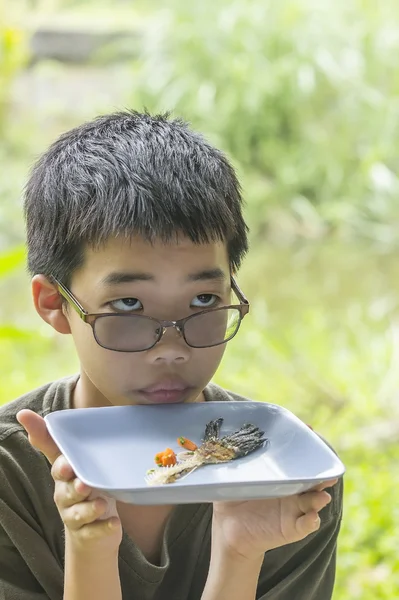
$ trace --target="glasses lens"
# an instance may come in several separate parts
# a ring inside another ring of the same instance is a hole
[[[140,315],[116,315],[110,316],[99,317],[95,320],[94,327],[94,334],[98,343],[102,346],[112,350],[132,352],[145,350],[153,346],[159,338],[160,331],[162,330],[159,323],[148,317]]]
[[[224,343],[232,338],[237,333],[241,320],[241,315],[239,310],[234,308],[223,308],[192,316],[185,322],[184,331],[186,340],[189,345],[197,348],[208,347]]]

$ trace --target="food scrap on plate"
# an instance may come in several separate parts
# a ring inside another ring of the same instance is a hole
[[[158,468],[147,470],[146,481],[149,485],[160,485],[173,483],[184,475],[187,475],[203,465],[223,463],[240,458],[256,450],[268,442],[268,438],[263,438],[264,432],[252,424],[245,424],[239,429],[231,434],[220,437],[220,431],[224,418],[219,418],[209,422],[206,426],[202,443],[198,446],[192,441],[182,436],[178,438],[177,443],[186,450],[177,454],[170,448],[156,454],[155,461]]]

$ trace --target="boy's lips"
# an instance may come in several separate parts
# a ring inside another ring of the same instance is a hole
[[[166,378],[145,388],[139,390],[139,393],[145,397],[148,402],[157,404],[160,403],[177,403],[185,400],[189,391],[193,389],[191,385],[190,387],[185,381],[180,378]]]

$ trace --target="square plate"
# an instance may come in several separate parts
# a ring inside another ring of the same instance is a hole
[[[149,406],[135,406],[71,409],[53,412],[45,417],[49,432],[79,478],[86,484],[123,502],[146,505],[195,503],[286,496],[303,492],[323,481],[342,476],[346,467],[322,439],[287,409],[269,403],[249,401],[230,401]],[[264,431],[269,444],[242,458],[223,464],[203,466],[172,484],[149,486],[145,480],[147,470],[155,467],[154,455],[169,446],[177,452],[182,450],[177,443],[177,437],[185,436],[200,446],[207,422],[220,417],[224,419],[220,435],[231,433],[246,423],[252,423]]]

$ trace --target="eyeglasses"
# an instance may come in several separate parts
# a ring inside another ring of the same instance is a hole
[[[238,331],[242,320],[249,311],[249,303],[233,278],[231,280],[231,286],[238,299],[240,304],[205,310],[176,321],[159,320],[145,315],[111,313],[89,314],[82,306],[69,289],[53,277],[59,292],[75,310],[83,321],[91,326],[95,340],[103,348],[119,352],[141,352],[153,348],[161,339],[169,327],[174,327],[184,339],[188,346],[195,348],[205,348],[224,344],[233,338]]]

